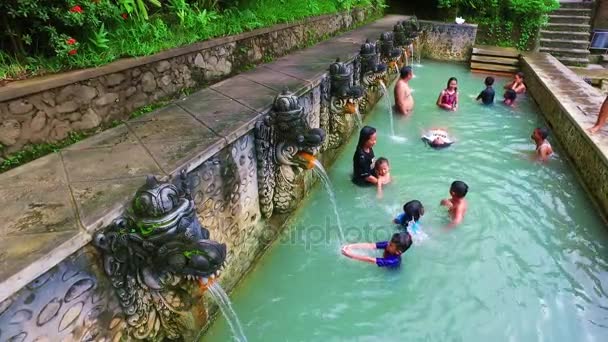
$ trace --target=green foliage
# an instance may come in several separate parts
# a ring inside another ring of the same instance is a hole
[[[480,26],[480,30],[488,33],[487,37],[482,37],[481,43],[516,47],[521,50],[526,50],[532,46],[538,31],[546,22],[548,13],[558,8],[559,4],[557,0],[438,0],[438,8],[455,10],[457,15],[463,17],[470,22],[477,22]],[[447,18],[451,21],[455,18]]]
[[[303,2],[298,0],[61,0],[2,0],[0,4],[0,13],[8,13],[0,18],[0,75],[0,82],[4,79],[17,79],[36,74],[103,65],[119,58],[148,55],[171,48],[185,45],[215,37],[235,34],[279,23],[290,22],[311,16],[351,9],[356,6],[379,9],[385,7],[385,0],[311,0]]]

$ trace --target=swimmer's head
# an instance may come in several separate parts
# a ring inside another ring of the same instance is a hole
[[[399,233],[394,233],[390,241],[385,250],[385,254],[395,255],[399,255],[405,252],[411,247],[412,243],[412,239],[410,234],[406,232]]]
[[[468,185],[462,181],[455,181],[451,184],[450,191],[451,196],[458,198],[464,198],[468,192]]]
[[[517,93],[512,89],[508,89],[504,94],[504,102],[505,104],[510,106],[513,104],[517,97]]]
[[[494,78],[490,76],[488,76],[488,78],[487,76],[484,82],[487,87],[492,86],[494,82]]]
[[[437,137],[430,143],[431,147],[442,147],[446,142],[441,137]]]
[[[360,131],[359,140],[357,146],[359,148],[370,148],[374,146],[376,142],[376,129],[370,126],[364,126]]]
[[[421,202],[417,200],[413,200],[408,202],[403,206],[403,210],[406,215],[412,220],[416,221],[417,223],[424,214],[424,208]]]
[[[549,134],[549,133],[548,129],[539,127],[533,131],[531,138],[535,141],[541,142],[547,138]]]
[[[400,69],[400,78],[403,79],[408,80],[412,78],[413,76],[413,72],[412,68],[408,66],[405,66]]]
[[[390,169],[390,167],[388,159],[383,157],[379,157],[376,161],[374,165],[374,168],[378,176],[384,176],[389,173]]]
[[[519,82],[523,82],[524,78],[524,73],[522,72],[517,72],[514,76],[514,80],[519,83]]]
[[[446,89],[451,89],[457,91],[458,81],[456,77],[450,77],[448,80]]]

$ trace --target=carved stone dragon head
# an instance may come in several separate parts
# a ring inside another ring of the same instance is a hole
[[[332,99],[331,103],[334,111],[340,111],[336,108],[342,108],[341,112],[348,114],[354,114],[357,110],[357,101],[364,96],[364,91],[362,87],[352,85],[353,81],[353,71],[345,64],[338,59],[333,63],[331,64],[329,69],[330,73],[330,82],[331,80],[330,92]]]
[[[297,96],[285,89],[282,93],[277,96],[274,101],[272,110],[266,119],[268,125],[274,127],[276,132],[276,151],[275,156],[279,164],[297,166],[304,168],[308,168],[310,161],[305,159],[299,158],[299,152],[305,152],[309,155],[314,155],[325,139],[325,132],[320,128],[311,128],[307,122],[304,113],[304,108],[299,104]]]

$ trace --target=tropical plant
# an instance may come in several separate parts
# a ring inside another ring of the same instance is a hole
[[[156,7],[159,8],[161,7],[161,2],[158,0],[116,0],[121,9],[125,12],[130,15],[135,14],[139,18],[147,20],[149,19],[148,8],[145,2],[147,2]]]

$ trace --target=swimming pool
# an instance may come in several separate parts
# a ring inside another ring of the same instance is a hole
[[[407,200],[421,200],[427,210],[421,225],[429,238],[416,244],[404,254],[400,270],[386,270],[341,256],[339,239],[329,198],[319,183],[292,216],[283,234],[232,293],[231,298],[249,341],[369,341],[381,339],[419,341],[608,341],[608,252],[608,230],[570,168],[554,138],[550,137],[557,154],[546,166],[530,161],[534,146],[529,138],[533,128],[544,124],[530,98],[520,98],[515,108],[479,106],[473,100],[482,89],[484,76],[471,74],[465,66],[427,62],[414,70],[417,77],[411,81],[416,105],[412,118],[395,118],[396,133],[407,138],[405,142],[390,139],[386,104],[381,100],[364,122],[378,128],[378,142],[374,149],[376,157],[385,156],[390,160],[393,183],[385,187],[383,199],[377,200],[374,188],[356,188],[350,181],[356,133],[328,172],[334,186],[342,221],[348,241],[359,242],[388,239],[398,229],[389,222]],[[469,208],[464,223],[453,231],[443,231],[449,219],[438,202],[447,196],[450,183],[457,179],[466,181],[470,188],[468,196]],[[435,101],[451,75],[459,79],[460,108],[455,114],[436,109]],[[421,133],[429,127],[446,127],[458,141],[451,148],[438,151],[426,147],[420,140]],[[219,316],[202,341],[229,341],[231,334],[224,317]],[[502,99],[503,79],[497,79],[495,86],[498,102]]]

